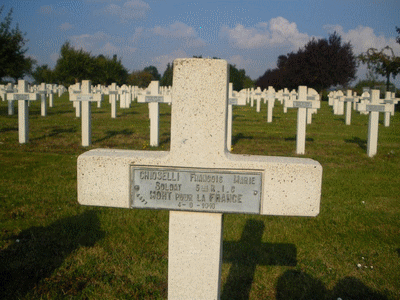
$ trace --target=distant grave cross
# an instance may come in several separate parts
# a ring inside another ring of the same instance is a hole
[[[159,144],[159,103],[171,103],[171,94],[165,95],[160,94],[159,81],[151,81],[145,93],[138,95],[138,102],[141,103],[141,102],[148,103],[149,114],[150,124],[150,146],[157,147]]]
[[[214,59],[178,59],[174,61],[173,88],[173,102],[171,114],[171,142],[170,151],[151,151],[96,149],[80,155],[78,159],[78,200],[80,204],[100,206],[149,209],[170,209],[169,228],[168,280],[168,299],[219,299],[221,267],[223,225],[223,213],[240,213],[270,215],[315,216],[319,213],[322,173],[322,167],[318,162],[309,159],[230,154],[227,150],[227,128],[228,65],[226,61]]]
[[[91,92],[91,80],[83,80],[82,83],[80,93],[75,93],[70,96],[70,100],[80,102],[82,110],[81,114],[82,146],[90,146],[91,144],[91,102],[95,101],[98,102],[103,99],[103,94],[95,94]]]
[[[29,130],[29,101],[34,101],[38,99],[38,93],[28,93],[28,83],[24,80],[18,80],[18,92],[10,94],[10,100],[18,100],[18,115],[19,137],[19,143],[23,144],[28,142]]]

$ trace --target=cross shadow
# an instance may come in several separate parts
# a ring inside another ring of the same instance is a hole
[[[296,141],[296,135],[295,137],[291,137],[285,138],[285,141]],[[312,138],[307,138],[306,136],[306,142],[312,142],[315,140]]]
[[[345,139],[344,141],[347,143],[353,143],[358,144],[358,146],[362,149],[366,151],[367,149],[367,140],[361,139],[358,137],[354,137],[354,135],[352,139]]]
[[[18,127],[7,127],[0,129],[0,131],[1,133],[13,131],[18,131]]]
[[[262,243],[261,241],[265,226],[264,222],[255,220],[248,220],[244,228],[240,241],[234,242],[223,242],[223,262],[228,262],[232,263],[227,279],[222,292],[221,299],[249,299],[250,290],[254,277],[255,270],[257,265],[262,265],[267,266],[271,265],[280,266],[295,266],[297,263],[297,250],[295,245],[291,244],[280,244]]]
[[[276,287],[276,300],[283,300],[313,299],[317,300],[340,299],[384,300],[387,300],[387,297],[373,290],[365,285],[358,279],[351,277],[346,277],[338,282],[332,290],[328,290],[321,281],[313,277],[302,271],[296,270],[289,270],[279,277]]]
[[[399,257],[400,257],[400,248],[397,248],[396,251]]]
[[[72,127],[70,127],[66,129],[60,128],[53,128],[50,133],[49,133],[37,138],[33,138],[32,141],[35,140],[40,140],[49,137],[53,137],[63,133],[76,133],[77,131],[77,129]]]
[[[106,132],[106,136],[102,138],[96,140],[95,143],[104,141],[105,140],[110,139],[112,137],[119,135],[132,135],[134,132],[132,130],[124,129],[123,130],[115,131],[108,131]]]
[[[239,141],[243,139],[247,139],[249,140],[253,139],[253,136],[246,136],[241,133],[239,133],[233,136],[232,137],[232,145],[236,145],[238,142]]]
[[[7,238],[16,241],[0,253],[0,299],[20,299],[37,285],[41,280],[50,276],[55,270],[61,266],[65,258],[69,256],[73,251],[81,247],[90,247],[105,236],[104,232],[100,228],[100,223],[95,210],[89,210],[79,215],[62,219],[55,222],[45,227],[32,227],[25,230],[16,236],[11,236]]]

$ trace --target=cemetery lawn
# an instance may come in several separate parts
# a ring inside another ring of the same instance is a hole
[[[88,149],[107,148],[146,150],[169,150],[170,134],[170,105],[160,104],[160,146],[154,149],[149,146],[148,105],[133,103],[130,109],[117,109],[117,120],[110,117],[111,108],[107,96],[99,109],[92,103],[92,147],[81,147],[81,126],[66,92],[60,99],[55,95],[54,108],[49,108],[47,117],[40,117],[40,101],[31,102],[29,116],[29,144],[18,144],[18,127],[17,104],[13,116],[7,115],[7,103],[0,101],[0,299],[167,299],[168,234],[168,211],[84,207],[77,204],[76,175],[77,157]],[[400,299],[400,112],[392,116],[390,127],[383,127],[383,113],[380,118],[377,156],[369,158],[366,153],[368,116],[352,112],[352,125],[346,127],[343,116],[335,116],[326,101],[321,103],[321,108],[307,127],[305,155],[295,155],[297,109],[289,109],[287,114],[283,113],[282,105],[275,103],[273,123],[267,123],[266,104],[262,105],[260,114],[253,107],[234,107],[232,153],[260,155],[307,157],[318,161],[323,167],[321,206],[320,214],[316,218],[267,216],[232,214],[224,214],[224,231],[221,299]]]

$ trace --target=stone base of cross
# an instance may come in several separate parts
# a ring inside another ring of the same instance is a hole
[[[168,283],[168,299],[219,299],[222,258],[223,213],[245,213],[266,215],[301,216],[316,216],[319,212],[321,190],[322,166],[312,159],[230,154],[226,148],[228,93],[228,64],[225,60],[203,59],[178,59],[174,61],[173,88],[173,102],[171,114],[171,142],[170,151],[145,151],[98,149],[89,151],[78,157],[78,202],[83,205],[146,209],[170,209],[169,228]]]

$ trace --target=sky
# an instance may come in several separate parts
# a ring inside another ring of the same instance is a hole
[[[115,54],[121,59],[123,65],[131,72],[151,65],[156,67],[162,76],[167,64],[177,58],[181,58],[197,56],[222,58],[242,69],[253,79],[262,76],[267,69],[275,68],[278,56],[297,51],[313,38],[327,38],[335,31],[342,37],[343,41],[352,43],[354,55],[364,52],[371,47],[381,49],[387,45],[393,48],[396,55],[400,55],[400,45],[395,42],[397,34],[396,27],[400,27],[400,0],[271,0],[267,1],[249,0],[240,1],[236,0],[192,1],[174,0],[170,1],[154,0],[63,0],[56,1],[35,0],[1,0],[4,7],[1,20],[12,7],[13,11],[13,27],[18,23],[20,30],[26,33],[28,51],[26,55],[36,60],[38,65],[47,64],[51,69],[55,66],[62,45],[68,40],[74,48],[87,51],[94,55],[102,54],[111,57]],[[355,83],[360,79],[365,79],[366,67],[360,65]],[[400,88],[400,74],[394,82]]]

